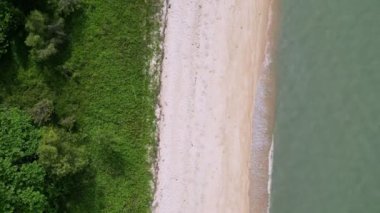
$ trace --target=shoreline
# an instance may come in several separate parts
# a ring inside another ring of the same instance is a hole
[[[180,0],[176,1],[166,1],[167,17],[163,50],[163,56],[157,124],[159,128],[157,158],[155,168],[155,193],[152,208],[154,212],[249,212],[266,212],[269,198],[256,200],[252,190],[258,185],[252,184],[255,172],[252,166],[255,133],[253,132],[256,124],[252,121],[257,110],[256,102],[261,70],[264,58],[268,27],[269,3],[263,0],[219,2],[192,0]],[[268,160],[269,153],[262,152],[264,157]],[[259,186],[268,188],[268,178],[266,183]],[[255,209],[256,203],[260,203],[260,210]]]
[[[273,61],[273,54],[275,47],[276,39],[275,33],[277,22],[277,16],[278,6],[276,0],[271,0],[270,2],[266,21],[267,25],[265,32],[265,44],[263,57],[261,65],[259,69],[259,79],[256,87],[253,122],[253,135],[251,161],[250,193],[251,205],[250,212],[269,212],[270,208],[271,180],[273,157],[273,145],[274,140],[273,135],[275,111],[275,102],[276,90],[275,75]]]

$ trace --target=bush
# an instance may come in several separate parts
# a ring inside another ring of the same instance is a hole
[[[84,169],[88,164],[88,158],[84,150],[84,147],[79,144],[85,139],[78,135],[69,133],[65,131],[60,129],[49,128],[44,130],[42,139],[42,143],[38,149],[39,159],[39,163],[47,170],[49,174],[58,179],[63,178],[67,176],[74,175],[84,170]]]
[[[58,123],[67,130],[70,131],[74,129],[76,121],[75,116],[71,115],[73,116],[69,116],[63,119]]]
[[[57,3],[57,10],[58,14],[63,16],[67,16],[74,12],[80,8],[80,5],[81,1],[79,0],[59,0]]]
[[[44,61],[54,55],[58,52],[58,45],[62,44],[65,37],[64,28],[64,18],[58,18],[54,21],[49,20],[48,16],[44,14],[37,10],[33,10],[27,18],[26,22],[25,27],[29,34],[28,35],[24,43],[31,48],[31,56],[37,61]]]
[[[37,103],[30,111],[30,113],[35,124],[40,125],[47,123],[51,118],[53,114],[54,110],[54,107],[53,102],[47,99],[43,99],[43,100]]]
[[[58,47],[63,43],[66,36],[64,30],[65,18],[67,17],[75,11],[80,8],[80,0],[49,0],[48,14],[45,14],[37,10],[32,11],[29,15],[26,20],[25,28],[28,33],[25,43],[27,46],[32,47],[30,51],[32,56],[36,61],[40,62],[45,61],[54,55],[58,53]]]

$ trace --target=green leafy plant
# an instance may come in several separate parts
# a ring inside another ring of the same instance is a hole
[[[48,128],[43,131],[42,143],[38,149],[39,161],[40,164],[43,165],[46,170],[55,177],[59,179],[71,175],[73,175],[83,170],[88,163],[88,159],[83,146],[78,146],[82,139],[79,135],[72,134],[60,129]]]
[[[45,173],[43,167],[38,164],[36,160],[37,158],[36,153],[40,136],[38,129],[33,126],[29,117],[24,113],[18,109],[14,108],[8,109],[0,106],[0,204],[0,212],[43,212],[47,204],[47,197],[43,194]]]

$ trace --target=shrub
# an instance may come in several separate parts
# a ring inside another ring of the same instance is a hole
[[[80,5],[81,1],[79,0],[59,0],[57,3],[57,12],[60,14],[58,15],[67,16],[69,15],[80,8]]]
[[[31,48],[31,56],[37,61],[44,61],[54,55],[58,52],[58,45],[62,44],[65,37],[64,28],[64,18],[58,18],[55,20],[49,20],[48,16],[44,14],[37,10],[33,10],[27,18],[26,22],[25,27],[29,34],[28,35],[24,43]]]
[[[25,28],[28,33],[25,43],[27,46],[32,47],[30,51],[32,56],[36,61],[40,62],[45,61],[54,55],[58,53],[58,47],[63,43],[66,36],[64,30],[65,18],[67,17],[75,11],[80,8],[80,0],[50,0],[48,4],[48,14],[45,14],[37,10],[32,11],[29,15],[26,20]]]
[[[59,179],[68,176],[76,174],[83,170],[88,164],[88,158],[84,150],[84,147],[79,144],[85,139],[78,135],[69,133],[61,129],[48,128],[44,130],[42,139],[42,143],[38,149],[39,159],[39,163],[47,170],[49,174]]]
[[[54,111],[54,107],[53,102],[47,99],[43,99],[43,100],[37,103],[30,111],[30,113],[35,124],[40,125],[47,123],[51,118]]]
[[[69,131],[73,130],[75,126],[76,120],[74,115],[70,116],[69,116],[63,119],[58,123],[67,130]]]

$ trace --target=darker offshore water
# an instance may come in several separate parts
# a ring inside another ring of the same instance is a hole
[[[279,36],[276,62],[278,74],[278,86],[276,119],[274,139],[274,160],[272,182],[271,213],[380,213],[380,207],[380,7],[380,0],[282,0],[279,19],[280,36]]]

